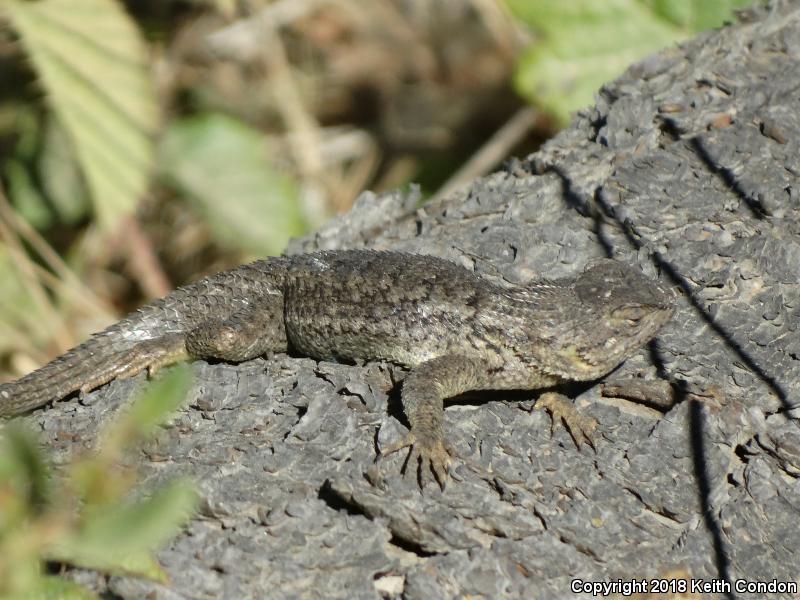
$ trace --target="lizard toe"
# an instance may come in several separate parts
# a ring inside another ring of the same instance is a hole
[[[563,424],[569,433],[578,449],[585,443],[595,450],[594,433],[599,423],[594,418],[583,415],[571,404],[567,398],[560,394],[552,393],[544,393],[539,399],[537,403],[551,414],[551,437],[555,432],[556,428]]]
[[[425,458],[427,468],[426,471],[432,472],[443,492],[449,479],[449,471],[451,460],[450,453],[442,442],[438,441],[436,445],[432,448]]]
[[[442,440],[437,440],[427,443],[418,439],[413,433],[411,431],[398,441],[381,450],[380,459],[406,448],[410,448],[402,469],[403,477],[407,480],[416,475],[418,486],[423,490],[431,479],[435,479],[441,489],[444,490],[449,479],[449,469],[451,461],[451,454]]]
[[[443,492],[449,479],[449,469],[451,461],[451,456],[442,440],[438,439],[429,443],[417,443],[414,447],[415,460],[409,460],[407,468],[417,470],[419,485],[422,490],[433,478]]]

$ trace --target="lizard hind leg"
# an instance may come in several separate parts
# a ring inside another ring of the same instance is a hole
[[[149,339],[136,341],[121,339],[114,330],[99,334],[35,371],[16,381],[0,384],[0,416],[13,416],[41,406],[51,401],[60,399],[76,391],[84,394],[115,379],[131,377],[146,369],[151,373],[158,367],[181,360],[186,357],[183,334],[169,334]]]
[[[204,321],[186,334],[185,346],[189,355],[195,358],[211,358],[234,362],[245,361],[270,352],[286,351],[288,346],[281,305],[271,305],[260,304],[238,312],[224,319],[211,318]]]
[[[594,433],[598,424],[596,420],[579,412],[565,395],[553,392],[547,392],[540,395],[535,406],[547,410],[551,415],[551,437],[554,433],[559,424],[563,423],[579,450],[584,442],[594,449]]]
[[[120,379],[132,377],[146,369],[149,375],[153,375],[159,369],[164,366],[188,359],[182,334],[170,334],[138,343],[125,350],[119,351],[100,363],[92,374],[81,383],[79,390],[83,394],[115,379]]]

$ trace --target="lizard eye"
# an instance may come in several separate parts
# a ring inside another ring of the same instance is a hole
[[[638,305],[631,305],[622,307],[613,311],[612,315],[615,319],[624,320],[634,323],[636,323],[649,313],[645,307]]]

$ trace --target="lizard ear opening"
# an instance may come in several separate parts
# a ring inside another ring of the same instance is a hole
[[[612,318],[620,320],[625,320],[635,324],[651,312],[644,305],[636,304],[631,304],[615,309],[612,313]]]

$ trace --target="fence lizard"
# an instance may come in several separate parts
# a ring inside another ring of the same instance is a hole
[[[668,288],[643,276],[638,270],[610,260],[597,261],[575,278],[539,281],[522,286],[490,282],[451,262],[430,256],[365,250],[327,252],[267,259],[202,279],[142,308],[30,374],[0,386],[0,416],[24,412],[77,391],[83,393],[111,381],[187,358],[212,358],[237,362],[290,349],[316,359],[383,359],[409,367],[402,389],[402,404],[411,427],[406,437],[383,451],[384,455],[410,446],[406,469],[416,469],[421,483],[433,474],[442,486],[446,480],[450,458],[442,428],[444,399],[471,390],[549,388],[568,381],[592,381],[608,373],[653,337],[674,313],[674,295]],[[590,435],[594,421],[567,410],[566,397],[548,392],[539,399],[550,408],[554,424],[562,418],[577,442]]]

